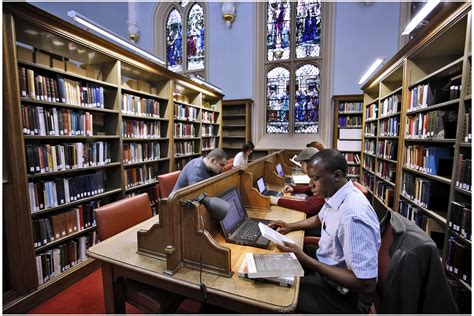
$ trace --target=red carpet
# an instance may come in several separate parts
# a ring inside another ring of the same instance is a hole
[[[28,312],[30,314],[105,314],[105,309],[101,269],[98,270],[89,275],[85,278],[79,281],[50,299],[39,305]],[[139,309],[127,303],[126,306],[126,314],[142,314],[143,312]]]

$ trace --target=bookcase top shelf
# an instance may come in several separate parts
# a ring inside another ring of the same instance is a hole
[[[381,97],[380,96],[380,100],[382,100],[387,99],[387,98],[392,96],[395,95],[400,92],[400,93],[402,92],[402,88],[403,88],[401,85],[400,87],[389,93]]]

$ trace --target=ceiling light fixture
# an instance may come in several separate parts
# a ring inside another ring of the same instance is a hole
[[[408,24],[405,29],[402,33],[402,35],[409,35],[424,18],[440,3],[440,0],[429,0],[423,7]]]
[[[381,65],[385,58],[377,58],[367,71],[364,74],[359,81],[358,84],[360,84],[364,83],[375,70]]]

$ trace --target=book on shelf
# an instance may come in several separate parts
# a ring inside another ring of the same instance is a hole
[[[246,277],[251,279],[260,278],[272,278],[304,276],[304,271],[295,254],[291,252],[282,252],[280,253],[264,253],[266,254],[248,253],[245,254],[245,262],[247,266]]]
[[[360,140],[362,137],[362,129],[348,129],[340,128],[339,131],[339,138],[342,139],[353,139]]]
[[[260,281],[279,285],[285,287],[290,287],[294,284],[295,280],[294,276],[269,277],[254,278],[250,278],[249,275],[248,270],[249,272],[246,256],[247,258],[247,254],[246,254],[238,271],[238,276],[242,278],[256,281]]]

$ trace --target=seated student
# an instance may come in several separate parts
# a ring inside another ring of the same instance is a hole
[[[273,221],[268,226],[277,227],[277,231],[284,233],[301,229],[322,227],[319,247],[315,253],[306,252],[295,244],[285,242],[284,246],[276,245],[281,250],[294,253],[307,272],[301,279],[298,302],[296,313],[367,313],[372,303],[372,296],[375,290],[378,273],[378,252],[381,242],[379,223],[376,213],[367,199],[346,177],[348,167],[343,155],[332,149],[325,149],[315,154],[308,163],[308,175],[311,179],[314,193],[325,198],[325,205],[318,214],[305,220],[293,223],[286,223],[282,221]]]
[[[199,157],[192,160],[187,163],[180,173],[176,184],[173,189],[173,192],[182,188],[196,183],[209,178],[218,174],[222,172],[227,160],[227,155],[223,149],[219,148],[215,148],[205,157]]]
[[[244,144],[242,149],[235,157],[233,163],[233,167],[237,167],[245,165],[248,163],[248,158],[249,156],[252,152],[254,148],[254,144],[251,142],[247,142],[249,143]]]
[[[323,144],[316,141],[314,141],[309,143],[305,146],[308,147],[313,147],[319,150],[320,151],[326,148],[324,146]]]
[[[303,200],[299,200],[288,198],[278,198],[270,195],[270,202],[272,205],[276,205],[304,212],[310,215],[317,214],[324,204],[324,199],[313,194],[311,188],[311,184],[307,185],[297,185],[293,187],[289,186],[285,186],[285,192],[302,193],[308,195],[308,199]],[[308,147],[301,152],[294,160],[298,162],[302,165],[303,172],[307,174],[307,163],[311,158],[315,154],[319,151],[312,147]]]

